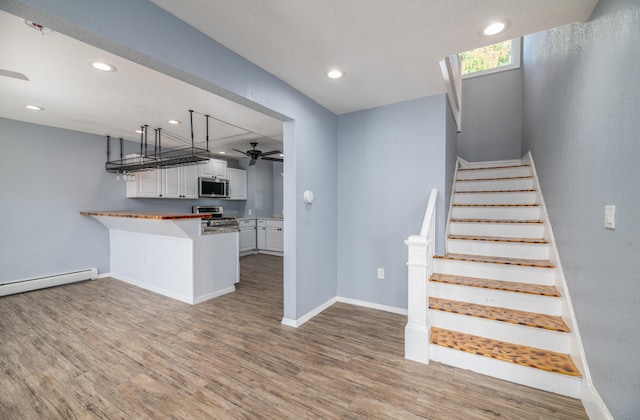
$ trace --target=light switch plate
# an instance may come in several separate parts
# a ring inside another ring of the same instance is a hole
[[[605,222],[604,224],[605,228],[614,229],[615,229],[615,205],[609,205],[605,206]]]
[[[378,279],[384,279],[384,268],[379,268],[377,269]]]

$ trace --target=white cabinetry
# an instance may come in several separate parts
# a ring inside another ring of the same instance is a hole
[[[128,181],[126,184],[126,196],[129,198],[134,198],[138,197],[143,198],[155,198],[160,197],[162,180],[160,171],[156,170],[151,170],[135,173],[135,181]]]
[[[239,220],[239,227],[240,231],[239,236],[239,252],[246,254],[255,252],[257,247],[256,238],[256,219],[248,219],[246,220]]]
[[[247,200],[247,178],[245,170],[232,168],[227,168],[227,178],[229,181],[229,200]]]
[[[209,161],[198,166],[200,170],[198,176],[211,178],[218,177],[223,179],[227,177],[227,161],[223,160],[215,159],[209,159]]]
[[[199,171],[198,166],[189,166],[159,169],[140,172],[136,174],[135,181],[127,182],[127,198],[179,198],[198,199],[197,180]]]
[[[284,250],[283,229],[283,220],[261,219],[257,219],[257,246],[259,251],[276,254],[281,256]]]

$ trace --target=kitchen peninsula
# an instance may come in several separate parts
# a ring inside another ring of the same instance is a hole
[[[215,234],[202,234],[201,219],[212,216],[207,214],[142,212],[122,211],[87,211],[80,214],[87,216],[92,216],[109,230],[110,246],[110,274],[115,278],[148,290],[191,304],[195,304],[234,291],[239,278],[238,231],[225,231]]]

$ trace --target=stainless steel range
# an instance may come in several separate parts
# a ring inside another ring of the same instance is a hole
[[[211,234],[235,232],[239,232],[239,225],[237,217],[230,217],[224,216],[223,207],[221,206],[192,206],[192,213],[199,214],[212,214],[211,218],[202,218],[202,234]]]

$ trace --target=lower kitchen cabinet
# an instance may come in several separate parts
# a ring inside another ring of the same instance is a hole
[[[283,225],[283,220],[261,219],[257,219],[257,243],[258,251],[265,251],[269,253],[274,253],[280,255],[284,252]]]
[[[256,225],[256,219],[249,219],[247,220],[239,220],[239,227],[240,231],[239,236],[239,252],[244,254],[251,253],[255,252],[257,248]]]

